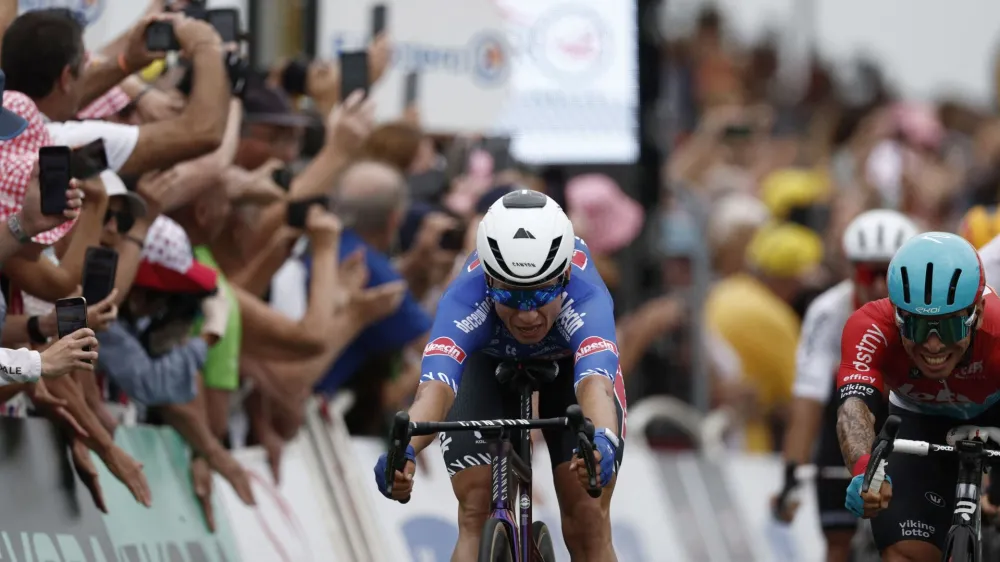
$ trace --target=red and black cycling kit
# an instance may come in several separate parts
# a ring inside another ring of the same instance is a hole
[[[884,401],[885,393],[889,393],[889,413],[900,416],[902,420],[897,438],[945,443],[951,430],[959,425],[1000,426],[1000,315],[1000,298],[987,286],[984,293],[985,305],[980,326],[972,335],[972,340],[964,358],[946,379],[935,380],[924,377],[904,350],[892,305],[887,298],[869,303],[853,313],[845,326],[841,340],[841,362],[837,376],[840,404],[852,397],[861,398],[872,412],[878,412]],[[957,465],[953,460],[893,453],[888,460],[887,473],[891,479],[893,495],[888,507],[871,520],[872,532],[878,548],[882,550],[898,542],[916,540],[943,548],[954,508]]]
[[[841,341],[841,360],[837,380],[840,402],[852,397],[862,398],[873,412],[884,399],[886,391],[890,391],[889,401],[894,406],[913,412],[966,420],[980,415],[1000,401],[1000,299],[988,285],[984,293],[985,304],[981,326],[972,334],[972,341],[965,357],[946,379],[936,380],[923,377],[903,348],[892,305],[888,298],[872,302],[853,312],[845,326]]]

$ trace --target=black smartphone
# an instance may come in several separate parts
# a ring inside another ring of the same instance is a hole
[[[350,94],[357,90],[362,90],[367,98],[369,85],[368,54],[366,51],[356,51],[354,52],[342,52],[340,55],[341,79],[341,101],[345,100]]]
[[[419,84],[419,74],[416,72],[411,72],[406,75],[405,84],[404,107],[409,107],[417,102],[419,91],[418,92]]]
[[[455,251],[459,251],[463,249],[465,245],[466,230],[466,226],[459,226],[443,232],[439,242],[439,247],[444,250]]]
[[[145,30],[146,47],[149,52],[173,51],[179,51],[181,47],[175,35],[172,22],[168,21],[154,21]]]
[[[224,62],[230,82],[231,90],[231,94],[242,99],[250,71],[249,61],[238,52],[229,52],[223,54]],[[188,77],[193,73],[189,70]]]
[[[288,192],[294,177],[291,171],[287,168],[283,168],[272,171],[272,181],[280,187],[283,191]]]
[[[201,2],[189,1],[187,6],[184,7],[183,12],[187,17],[204,21],[207,21],[209,15],[209,11],[205,2]]]
[[[82,280],[83,296],[86,302],[97,303],[105,299],[111,292],[115,285],[118,257],[118,253],[113,249],[101,247],[88,247],[86,254]]]
[[[41,193],[41,210],[44,215],[61,215],[67,208],[67,200],[66,193],[70,186],[71,172],[71,160],[72,152],[68,146],[48,146],[39,148],[39,181]]]
[[[494,162],[493,167],[494,171],[497,172],[508,170],[514,167],[514,161],[510,151],[512,141],[509,136],[503,136],[501,137],[490,137],[484,140],[483,147],[491,156]]]
[[[306,92],[308,69],[308,62],[299,60],[295,60],[288,63],[282,72],[281,83],[282,89],[289,94],[294,95],[301,95]]]
[[[57,330],[60,339],[75,332],[80,329],[88,327],[87,320],[87,300],[83,297],[71,297],[57,300],[55,304],[56,308]],[[83,351],[90,351],[89,345]]]
[[[109,165],[103,138],[99,138],[94,141],[83,146],[72,149],[71,158],[71,174],[73,178],[80,179],[87,179],[95,176],[108,169]]]
[[[376,4],[372,9],[372,19],[371,38],[374,39],[385,30],[387,21],[387,8],[385,4]]]
[[[325,209],[329,209],[329,198],[326,196],[319,196],[311,198],[297,201],[290,201],[287,206],[287,224],[293,228],[304,229],[306,225],[306,221],[309,210],[313,205],[320,205]]]
[[[207,12],[207,20],[216,30],[224,43],[235,42],[240,40],[240,17],[239,10],[235,8],[227,8],[225,9],[212,9]]]

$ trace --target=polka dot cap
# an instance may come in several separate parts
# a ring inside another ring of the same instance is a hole
[[[217,273],[194,259],[190,240],[181,226],[173,220],[161,215],[154,222],[149,229],[141,256],[142,260],[134,282],[138,286],[168,292],[201,294],[214,292],[217,287]]]
[[[42,116],[33,100],[21,92],[3,91],[3,107],[24,118],[29,123],[23,134],[9,141],[0,141],[0,220],[4,220],[21,209],[28,188],[31,184],[38,158],[38,150],[44,146],[51,146],[55,144],[44,124]],[[38,234],[32,240],[37,244],[50,245],[61,239],[76,224],[74,219],[52,230]],[[38,188],[36,182],[34,188]]]

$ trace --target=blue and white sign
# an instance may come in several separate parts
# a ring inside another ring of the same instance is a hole
[[[399,118],[403,111],[406,75],[410,72],[420,73],[418,105],[423,126],[429,131],[442,133],[481,132],[493,129],[509,96],[512,73],[511,50],[500,12],[491,0],[390,0],[377,2],[387,6],[387,30],[392,40],[393,58],[389,69],[372,91],[378,119],[384,121]],[[331,0],[320,3],[319,56],[335,59],[339,52],[365,49],[370,41],[371,9],[375,3],[356,0]]]

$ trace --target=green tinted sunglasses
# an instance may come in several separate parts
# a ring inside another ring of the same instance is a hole
[[[975,311],[968,315],[961,315],[942,317],[907,315],[903,316],[897,311],[895,315],[897,324],[900,329],[902,337],[918,344],[925,343],[932,333],[936,334],[943,344],[952,345],[968,337],[976,320],[976,315]]]

